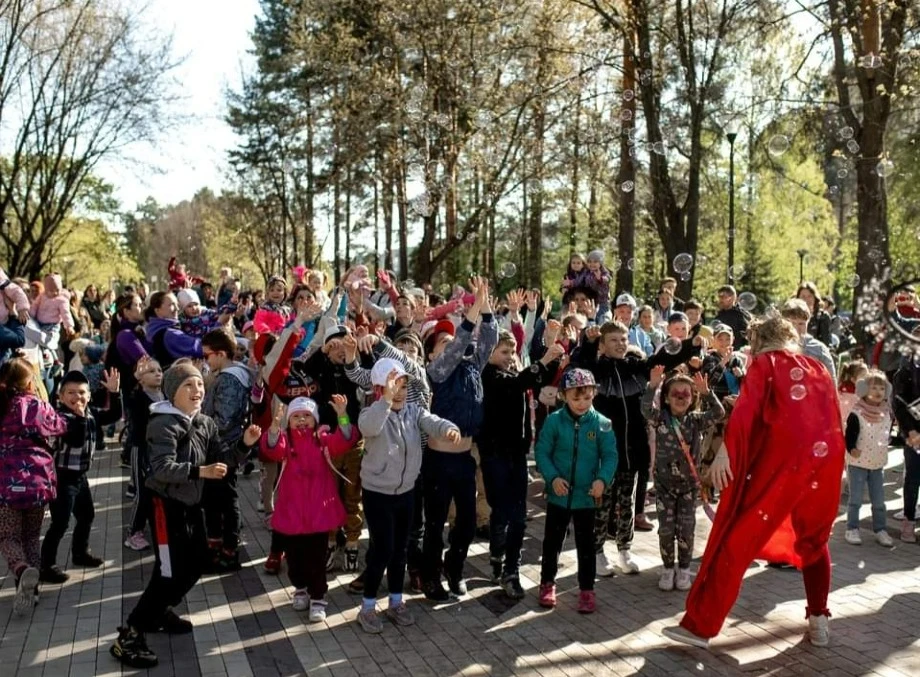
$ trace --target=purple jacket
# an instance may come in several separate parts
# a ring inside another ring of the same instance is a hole
[[[156,344],[156,336],[164,331],[163,346],[173,361],[184,357],[203,358],[201,340],[187,335],[181,331],[178,320],[159,318],[153,318],[147,323],[146,334],[147,340],[153,348]],[[162,356],[154,354],[157,359],[163,360]]]
[[[150,352],[148,345],[140,339],[135,331],[138,325],[137,323],[124,322],[121,329],[116,337],[116,347],[122,361],[133,370],[138,361]]]
[[[22,395],[17,394],[12,399],[0,426],[0,498],[0,505],[20,510],[44,506],[56,498],[56,477],[54,460],[48,438],[64,435],[67,431],[67,422],[47,403],[32,395]]]

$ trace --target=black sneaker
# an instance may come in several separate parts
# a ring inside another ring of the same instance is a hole
[[[423,593],[424,587],[420,572],[416,571],[409,571],[409,590],[414,594],[419,594]]]
[[[136,489],[133,485],[129,485],[126,490],[125,497],[129,499],[134,499],[136,496]]]
[[[504,578],[502,582],[502,588],[507,596],[516,600],[523,599],[525,596],[525,592],[520,583],[518,576],[512,575]]]
[[[111,655],[127,666],[138,669],[145,669],[153,667],[158,664],[157,656],[148,648],[143,634],[130,627],[119,628],[119,635],[115,642],[110,648]]]
[[[172,635],[187,634],[193,632],[193,624],[188,620],[180,617],[171,609],[166,611],[157,628],[149,630],[153,632],[160,632]]]
[[[494,584],[501,584],[502,578],[503,558],[499,557],[490,557],[491,575],[491,582]]]
[[[240,556],[238,550],[232,551],[221,550],[216,560],[216,569],[221,572],[236,571],[241,570]]]
[[[244,465],[242,471],[243,476],[248,476],[252,474],[255,468],[255,464],[251,461],[247,461]]]
[[[344,570],[347,572],[354,572],[358,570],[358,564],[359,552],[357,548],[345,548],[345,565]]]
[[[423,591],[426,599],[437,602],[442,602],[450,600],[450,595],[443,586],[443,585],[439,578],[438,580],[426,582],[423,587]]]
[[[354,594],[362,594],[364,590],[365,586],[365,572],[363,571],[347,585],[347,589],[349,593]]]
[[[104,560],[92,554],[90,551],[80,554],[72,554],[71,561],[73,565],[91,568],[98,568],[104,564]]]
[[[55,565],[40,570],[40,576],[39,581],[47,583],[62,584],[69,580],[69,575],[64,572],[59,566]]]
[[[453,577],[448,574],[446,576],[450,592],[457,597],[461,597],[467,595],[468,592],[466,583],[462,576]]]

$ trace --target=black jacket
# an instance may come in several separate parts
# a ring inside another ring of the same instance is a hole
[[[500,455],[527,454],[533,437],[527,391],[539,388],[549,380],[551,371],[539,361],[520,372],[504,370],[489,363],[482,372],[484,417],[476,441],[481,454],[496,454]]]
[[[750,313],[736,305],[731,308],[726,310],[720,309],[715,317],[715,324],[723,324],[729,326],[733,331],[734,339],[733,346],[736,351],[747,344],[746,332],[752,317]]]
[[[906,438],[911,431],[920,432],[920,358],[914,358],[897,371],[894,378],[893,387],[894,411],[901,434]]]

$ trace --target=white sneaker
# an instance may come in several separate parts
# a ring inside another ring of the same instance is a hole
[[[689,590],[692,586],[693,579],[690,573],[689,569],[678,569],[676,576],[675,586],[677,590],[682,591]]]
[[[310,600],[307,591],[302,589],[299,589],[294,591],[292,606],[295,611],[302,611],[307,610],[310,605]]]
[[[605,553],[601,552],[596,554],[596,575],[599,577],[612,577],[615,572]]]
[[[326,612],[327,602],[324,600],[311,600],[310,602],[308,619],[310,623],[324,622],[326,619]]]
[[[848,544],[855,545],[861,545],[862,541],[859,529],[847,529],[845,533],[845,540]]]
[[[889,548],[893,547],[894,543],[892,538],[885,529],[880,531],[876,532],[875,537],[878,544],[884,547]]]
[[[617,566],[623,574],[637,574],[639,571],[639,566],[632,558],[629,550],[622,550],[618,552],[618,559]]]
[[[811,644],[815,646],[822,647],[827,646],[829,642],[829,637],[828,616],[810,616],[808,620],[808,629],[807,636]]]
[[[675,570],[672,568],[665,568],[662,572],[659,578],[658,586],[661,591],[671,591],[674,589],[675,581]]]

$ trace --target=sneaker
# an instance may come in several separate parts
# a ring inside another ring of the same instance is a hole
[[[501,584],[502,577],[503,561],[503,557],[490,557],[491,576],[490,581],[494,584]]]
[[[259,512],[263,512],[265,511],[264,504],[262,500],[257,501],[257,511]]]
[[[917,542],[916,531],[916,521],[906,520],[901,520],[900,539],[902,542],[913,543]]]
[[[344,570],[347,572],[356,572],[358,569],[359,552],[357,547],[350,548],[346,547],[345,552],[345,561]]]
[[[465,580],[460,576],[454,577],[447,575],[448,588],[453,595],[458,597],[462,597],[468,595],[468,589]]]
[[[604,552],[596,553],[596,575],[600,577],[612,577],[615,573],[614,569]]]
[[[855,545],[861,545],[862,541],[859,529],[847,529],[845,533],[845,540],[848,544]]]
[[[335,567],[336,556],[338,548],[334,543],[327,545],[326,562],[326,571],[329,572],[333,571]]]
[[[153,667],[158,664],[157,656],[147,647],[144,634],[130,627],[119,628],[119,635],[115,642],[110,648],[110,654],[123,664],[136,669],[145,669]]]
[[[296,589],[293,595],[292,606],[294,610],[300,612],[308,609],[310,602],[308,594],[305,589]]]
[[[889,548],[893,547],[894,543],[892,538],[885,529],[880,531],[876,532],[875,537],[878,544],[884,547]]]
[[[14,599],[13,610],[16,615],[23,615],[34,607],[35,603],[36,587],[39,581],[39,570],[33,567],[26,567],[21,574],[17,586],[17,590]]]
[[[135,551],[141,551],[150,548],[150,543],[147,541],[143,532],[139,531],[129,536],[124,542],[124,546]]]
[[[622,550],[618,552],[617,568],[624,574],[637,574],[639,571],[639,566],[632,558],[629,550]]]
[[[309,608],[308,621],[311,623],[318,623],[326,621],[326,612],[327,602],[324,600],[311,600]]]
[[[92,553],[88,551],[80,554],[73,554],[71,558],[72,565],[89,568],[98,568],[104,564],[104,560],[92,554]]]
[[[264,569],[268,574],[277,575],[280,573],[281,565],[281,554],[272,552],[268,556],[264,564]]]
[[[691,575],[689,569],[685,569],[679,568],[676,574],[675,585],[676,589],[680,591],[688,591],[692,586],[693,580]]]
[[[517,575],[512,575],[504,578],[501,585],[503,590],[508,597],[517,600],[525,598],[525,592]]]
[[[391,620],[395,624],[401,626],[408,626],[416,624],[414,616],[404,601],[395,606],[391,606],[387,609],[386,614],[387,618]]]
[[[362,594],[364,590],[365,584],[365,572],[362,572],[349,583],[347,587],[349,593],[356,594]]]
[[[636,531],[648,532],[653,530],[654,526],[648,518],[644,514],[640,514],[635,517],[634,527]]]
[[[556,595],[556,587],[554,583],[541,583],[539,590],[539,606],[546,608],[554,608],[557,602]]]
[[[56,565],[41,569],[39,579],[41,582],[57,584],[62,584],[69,580],[69,575],[64,572],[59,566]]]
[[[444,587],[439,577],[438,580],[426,582],[423,587],[423,591],[426,599],[437,602],[442,602],[450,600],[450,595]]]
[[[357,620],[362,629],[369,634],[380,634],[383,630],[382,622],[377,614],[376,609],[362,609],[358,612]]]
[[[252,474],[255,468],[254,462],[248,461],[244,465],[242,471],[243,476],[247,477]]]
[[[234,571],[238,571],[242,569],[242,566],[240,560],[240,555],[238,550],[233,550],[221,549],[218,555],[216,562],[217,570],[221,572]]]
[[[665,568],[660,575],[658,585],[659,590],[664,591],[670,591],[674,589],[675,581],[675,570],[672,568]]]
[[[414,594],[423,594],[423,583],[421,575],[418,571],[409,571],[409,591]],[[363,578],[361,589],[357,592],[363,592]]]
[[[829,629],[827,616],[822,615],[820,616],[810,616],[808,619],[808,626],[807,637],[813,646],[822,647],[829,645]]]
[[[579,599],[577,607],[578,613],[585,614],[595,613],[596,609],[596,601],[595,592],[592,590],[582,590],[579,594]]]
[[[136,489],[133,485],[129,485],[125,492],[125,498],[130,499],[134,499],[136,496]]]
[[[662,634],[669,639],[689,645],[704,649],[709,649],[709,640],[698,636],[686,629],[680,626],[667,627],[662,630]]]
[[[158,632],[173,635],[190,634],[193,630],[193,624],[188,620],[180,617],[171,609],[167,610],[157,626],[147,630],[151,632]]]

